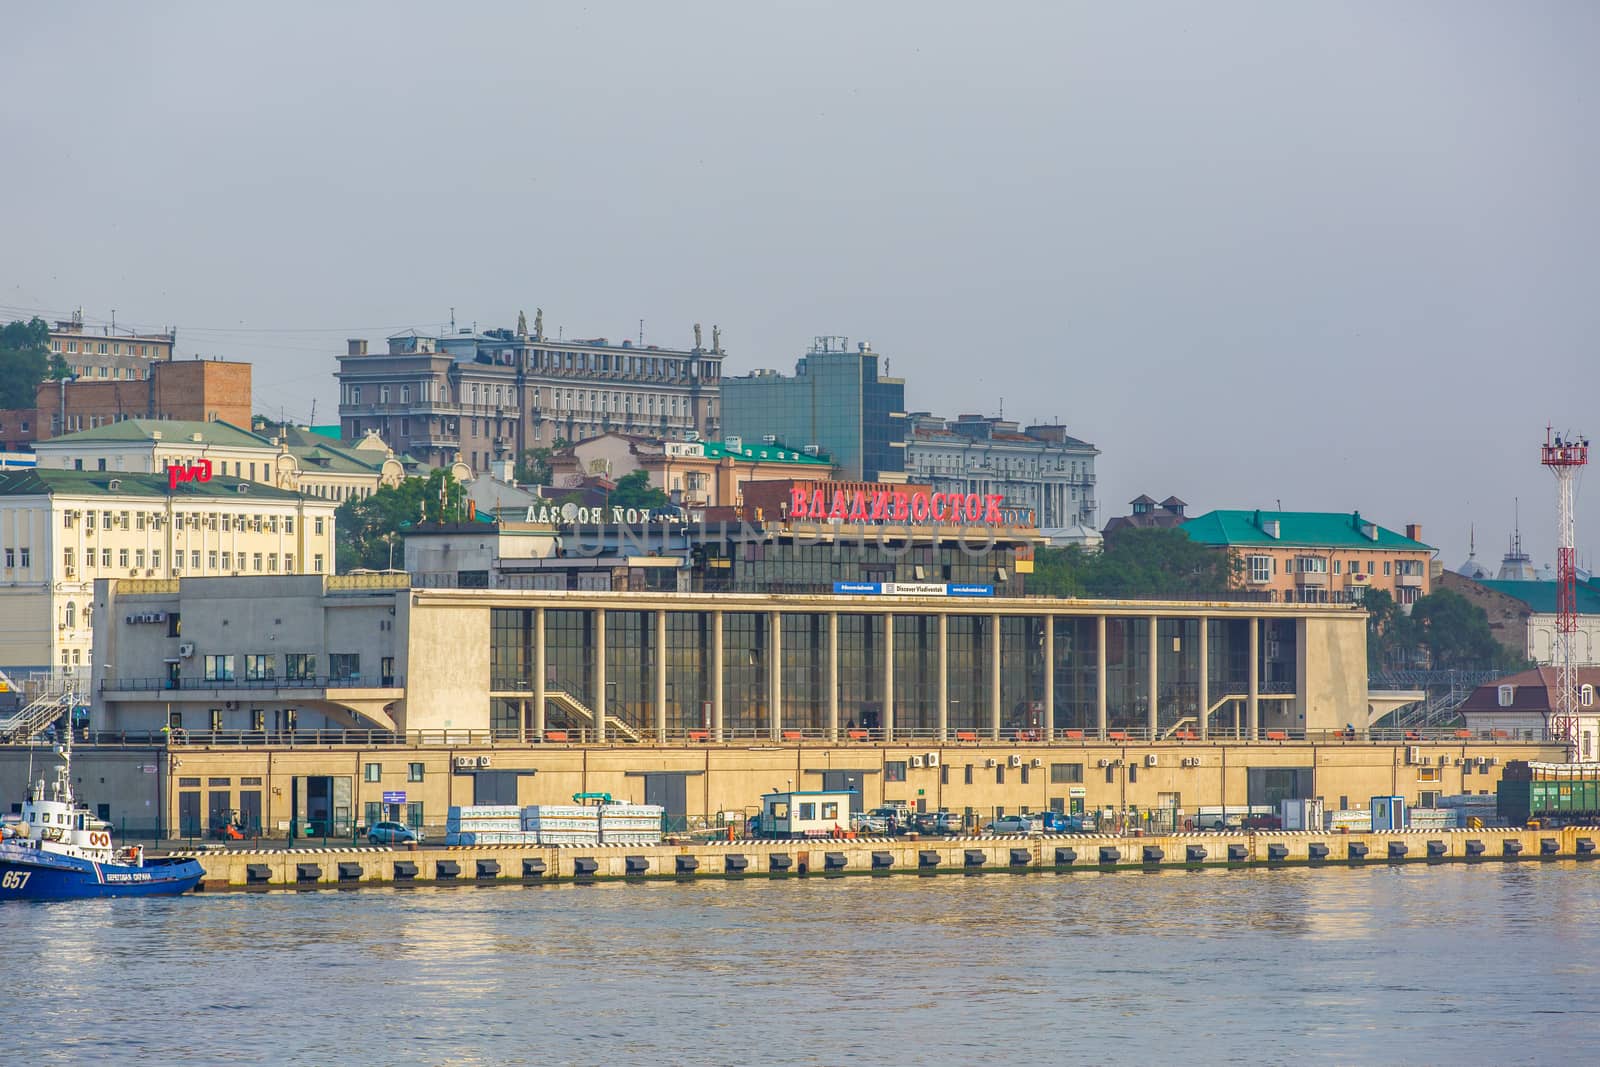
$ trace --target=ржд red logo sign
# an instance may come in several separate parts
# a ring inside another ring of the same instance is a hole
[[[212,479],[212,465],[211,461],[203,459],[195,463],[171,464],[167,467],[169,490],[174,489],[181,483],[191,481],[206,482]]]

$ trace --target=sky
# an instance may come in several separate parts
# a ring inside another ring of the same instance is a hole
[[[729,374],[792,366],[816,334],[869,340],[906,384],[910,409],[1060,422],[1097,446],[1101,523],[1141,493],[1182,496],[1196,513],[1218,507],[1356,511],[1396,529],[1417,521],[1448,567],[1462,563],[1475,528],[1480,560],[1498,563],[1518,510],[1524,545],[1541,564],[1555,555],[1555,480],[1537,463],[1546,428],[1595,434],[1600,234],[1600,5],[1581,3],[1262,3],[1099,3],[113,4],[11,3],[0,12],[0,319],[83,311],[90,322],[177,330],[179,353],[253,361],[257,412],[332,423],[343,339],[448,324],[505,327],[543,307],[548,332],[656,343],[688,346],[694,322],[721,326]],[[1600,487],[1579,490],[1579,561],[1600,561]]]

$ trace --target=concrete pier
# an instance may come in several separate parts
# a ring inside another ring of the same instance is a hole
[[[323,850],[216,850],[190,853],[206,868],[201,891],[348,888],[415,885],[491,885],[704,878],[1045,873],[1233,867],[1317,866],[1396,863],[1525,862],[1598,858],[1600,826],[1555,829],[1412,831],[1377,833],[1268,832],[1250,834],[1206,833],[1145,837],[1117,837],[1086,834],[996,837],[774,841],[759,840],[651,846],[549,847],[508,846],[433,848],[404,851],[376,848],[335,848]]]

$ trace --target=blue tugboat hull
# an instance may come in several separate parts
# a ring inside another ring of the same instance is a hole
[[[193,859],[148,861],[142,866],[96,863],[82,859],[28,849],[0,846],[0,900],[57,900],[95,898],[176,895],[192,890],[203,877],[203,867]]]

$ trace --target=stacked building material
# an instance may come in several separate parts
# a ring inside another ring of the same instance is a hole
[[[521,810],[521,830],[542,845],[594,845],[600,843],[601,809],[595,806],[573,805],[532,805]]]
[[[536,844],[537,838],[524,832],[521,822],[522,810],[515,806],[452,806],[447,814],[446,845]]]
[[[657,845],[661,844],[663,807],[659,805],[616,803],[603,805],[599,810],[600,842],[608,844]]]

